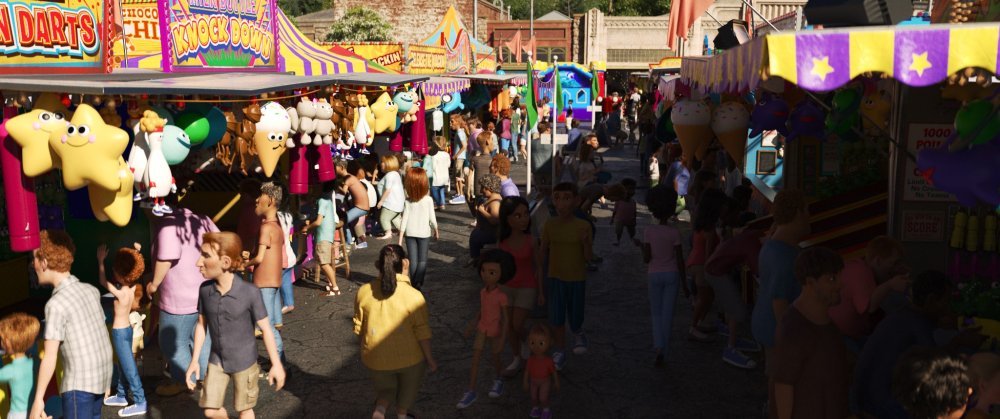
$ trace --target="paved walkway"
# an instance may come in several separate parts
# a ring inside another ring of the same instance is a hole
[[[570,355],[561,376],[562,390],[553,394],[554,417],[602,418],[758,418],[766,393],[762,369],[743,371],[721,362],[722,339],[714,343],[696,343],[685,340],[692,305],[680,295],[666,368],[654,368],[645,269],[638,249],[630,245],[612,246],[611,212],[595,207],[598,228],[595,252],[605,259],[599,271],[588,275],[585,329],[590,341],[590,351],[582,356]],[[333,298],[321,296],[317,289],[296,286],[296,310],[285,317],[284,338],[290,374],[285,390],[274,392],[264,382],[256,411],[259,418],[364,418],[370,415],[374,392],[359,357],[358,340],[352,333],[353,297],[358,285],[372,280],[376,272],[374,261],[381,243],[373,239],[371,248],[352,253],[353,280],[339,282],[346,294]],[[506,393],[496,400],[486,397],[492,377],[492,368],[484,358],[480,367],[479,400],[465,411],[454,408],[467,386],[472,342],[462,337],[465,326],[476,317],[480,284],[473,269],[462,267],[467,259],[468,215],[456,206],[438,215],[441,225],[441,240],[431,243],[425,291],[434,335],[433,346],[440,370],[425,379],[414,413],[423,418],[527,418],[531,402],[519,379],[507,381]],[[201,418],[194,394],[165,399],[150,394],[150,418]],[[606,152],[605,165],[614,175],[614,181],[639,174],[633,147]],[[525,165],[514,165],[514,179],[523,185]],[[647,211],[640,205],[640,227],[651,222]],[[146,387],[151,394],[159,378],[146,376]],[[147,355],[147,372],[153,374],[156,355]],[[644,202],[645,189],[640,189],[637,202]],[[105,408],[105,417],[113,417],[113,410]]]

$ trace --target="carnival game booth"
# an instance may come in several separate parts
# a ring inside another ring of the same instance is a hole
[[[443,75],[453,75],[487,73],[494,73],[497,67],[496,59],[493,49],[475,38],[461,20],[461,16],[454,7],[450,6],[439,24],[432,33],[418,44],[445,48],[445,70]]]
[[[995,168],[1000,161],[997,78],[999,26],[993,24],[979,24],[876,27],[770,34],[714,57],[684,59],[681,76],[697,97],[700,92],[706,100],[681,99],[673,106],[673,122],[686,153],[698,158],[706,143],[717,137],[728,152],[746,162],[745,173],[766,196],[786,186],[804,190],[816,200],[810,207],[814,233],[802,244],[830,246],[848,257],[858,256],[868,240],[879,234],[890,234],[904,242],[907,261],[915,273],[929,268],[945,271],[962,286],[963,298],[958,308],[961,313],[1000,320],[1000,295],[995,290],[1000,277],[998,257],[996,209],[1000,206],[1000,179]],[[726,135],[727,128],[750,129],[749,135]],[[756,94],[752,109],[744,98],[750,91]],[[722,103],[712,109],[713,99]]]
[[[595,103],[604,96],[604,62],[593,62],[589,68],[583,66],[577,63],[567,62],[559,62],[554,66],[550,63],[537,62],[533,66],[539,85],[536,97],[540,99],[545,98],[555,99],[554,94],[553,67],[558,67],[561,97],[556,99],[560,99],[559,109],[573,108],[573,119],[589,122],[592,118],[592,114],[588,107]],[[559,115],[561,122],[564,115]]]

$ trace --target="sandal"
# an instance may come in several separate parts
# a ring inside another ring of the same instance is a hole
[[[331,288],[328,284],[325,288],[326,292],[326,296],[330,297],[343,295],[342,294],[342,293],[339,287],[339,286],[335,288]]]

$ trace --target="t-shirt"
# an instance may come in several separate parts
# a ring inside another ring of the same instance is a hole
[[[508,140],[512,138],[511,127],[511,119],[506,118],[501,121],[501,138],[508,139]]]
[[[315,240],[333,243],[334,239],[334,233],[337,222],[337,217],[332,200],[332,195],[325,195],[318,199],[318,216],[322,216],[323,219],[316,231]]]
[[[518,188],[512,179],[508,177],[506,180],[501,181],[501,189],[500,193],[502,197],[520,196],[520,192]]]
[[[777,322],[772,304],[774,300],[779,299],[785,300],[790,304],[798,297],[801,291],[801,287],[794,275],[794,262],[800,251],[799,246],[792,246],[784,242],[776,240],[768,240],[762,247],[759,256],[759,285],[757,298],[752,314],[751,326],[753,337],[762,345],[769,348],[775,346],[775,330]]]
[[[253,284],[259,288],[280,288],[282,281],[282,268],[284,257],[285,238],[278,223],[275,219],[274,221],[265,221],[261,223],[260,236],[258,243],[258,249],[262,245],[266,246],[263,260],[253,269]]]
[[[673,185],[676,180],[676,191],[679,196],[686,196],[688,193],[688,188],[690,181],[690,171],[680,162],[678,161],[671,164],[670,168],[668,171],[665,182],[670,185]]]
[[[489,168],[492,161],[492,157],[488,153],[484,152],[483,154],[473,157],[472,161],[475,173],[474,172],[475,180],[475,188],[473,191],[473,195],[480,195],[481,179],[490,174]]]
[[[876,283],[874,275],[863,259],[856,259],[846,263],[840,277],[842,286],[840,291],[841,299],[839,304],[829,309],[829,314],[833,322],[844,335],[857,339],[869,335],[873,326],[869,312],[870,300],[876,288]]]
[[[209,362],[222,367],[224,371],[231,374],[245,370],[257,362],[257,346],[255,341],[254,330],[257,321],[268,318],[261,292],[252,284],[237,277],[233,279],[231,288],[224,295],[219,292],[216,280],[206,281],[199,289],[198,311],[205,318],[207,330],[212,342]]]
[[[592,240],[592,230],[590,224],[585,221],[575,217],[568,220],[556,217],[548,219],[543,228],[542,237],[543,242],[547,242],[549,246],[548,263],[548,277],[566,281],[582,281],[586,279],[586,262],[584,252],[584,243]]]
[[[776,382],[793,386],[793,395],[792,418],[801,419],[843,419],[850,416],[848,399],[850,382],[848,351],[839,332],[833,323],[819,325],[811,322],[794,306],[790,306],[782,320],[776,339],[774,362],[768,368],[772,379]]]
[[[669,225],[656,224],[646,227],[644,231],[643,242],[649,244],[651,253],[651,258],[647,268],[648,273],[673,272],[678,272],[678,262],[676,258],[676,246],[681,245],[681,239],[679,230],[675,226]]]
[[[391,171],[383,175],[379,182],[379,193],[384,196],[381,207],[398,213],[403,211],[405,199],[405,191],[404,191],[401,177],[398,171]],[[384,194],[388,191],[388,195]]]
[[[8,383],[10,388],[10,412],[28,412],[32,394],[32,388],[34,384],[34,362],[32,358],[27,356],[23,356],[14,360],[0,368],[0,383]]]
[[[481,289],[480,294],[481,311],[477,329],[489,337],[495,337],[501,335],[502,319],[502,312],[508,305],[507,296],[499,286],[490,291],[485,288]]]
[[[425,238],[430,237],[437,224],[433,201],[430,195],[424,195],[421,199],[416,202],[407,200],[404,205],[404,210],[402,213],[401,227],[406,237]]]
[[[521,123],[521,116],[520,112],[516,112],[511,115],[511,129],[514,134],[520,134],[521,128],[522,130]]]
[[[636,226],[637,209],[637,205],[635,201],[631,199],[627,200],[619,201],[615,201],[614,215],[613,221],[628,226]]]
[[[462,151],[460,154],[459,151],[468,146],[468,139],[466,131],[463,129],[457,129],[456,132],[457,135],[455,136],[456,140],[453,145],[453,155],[458,159],[466,159],[468,150]]]
[[[714,276],[723,276],[731,273],[734,269],[743,265],[749,266],[751,273],[759,274],[759,256],[762,246],[761,239],[765,232],[760,230],[747,229],[719,244],[707,261],[705,267],[707,273]]]
[[[935,326],[933,322],[908,306],[895,313],[890,314],[879,323],[867,340],[858,359],[855,370],[854,389],[855,395],[862,409],[869,410],[871,406],[882,406],[886,400],[892,400],[891,387],[893,370],[901,355],[914,346],[934,347],[935,343],[933,335]]]
[[[515,274],[513,278],[504,285],[510,288],[537,288],[538,284],[538,279],[536,275],[535,262],[535,250],[533,240],[529,235],[524,241],[520,248],[514,249],[509,240],[501,241],[497,247],[511,254],[515,262]]]
[[[368,202],[369,207],[376,204],[378,199],[377,191],[374,185],[366,178],[358,180],[364,187],[366,191]]]
[[[546,379],[556,372],[554,361],[550,356],[539,356],[533,355],[528,358],[526,367],[530,378],[535,379]]]
[[[447,186],[449,183],[449,171],[451,163],[451,160],[448,154],[442,151],[440,151],[432,156],[433,168],[433,172],[431,182],[431,186]]]
[[[185,208],[176,208],[172,214],[165,214],[155,225],[155,240],[152,245],[152,253],[157,261],[170,261],[171,266],[158,290],[160,309],[171,314],[180,315],[193,314],[197,312],[198,292],[199,287],[205,280],[196,264],[201,255],[200,247],[204,233],[219,231],[212,219],[207,216],[196,214]],[[254,224],[259,228],[259,218],[253,218]]]

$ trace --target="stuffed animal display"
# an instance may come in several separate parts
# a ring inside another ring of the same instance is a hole
[[[281,156],[286,150],[286,139],[291,129],[291,122],[286,109],[276,102],[269,102],[259,108],[261,120],[255,124],[255,130],[252,138],[264,173],[268,178],[273,175]]]

